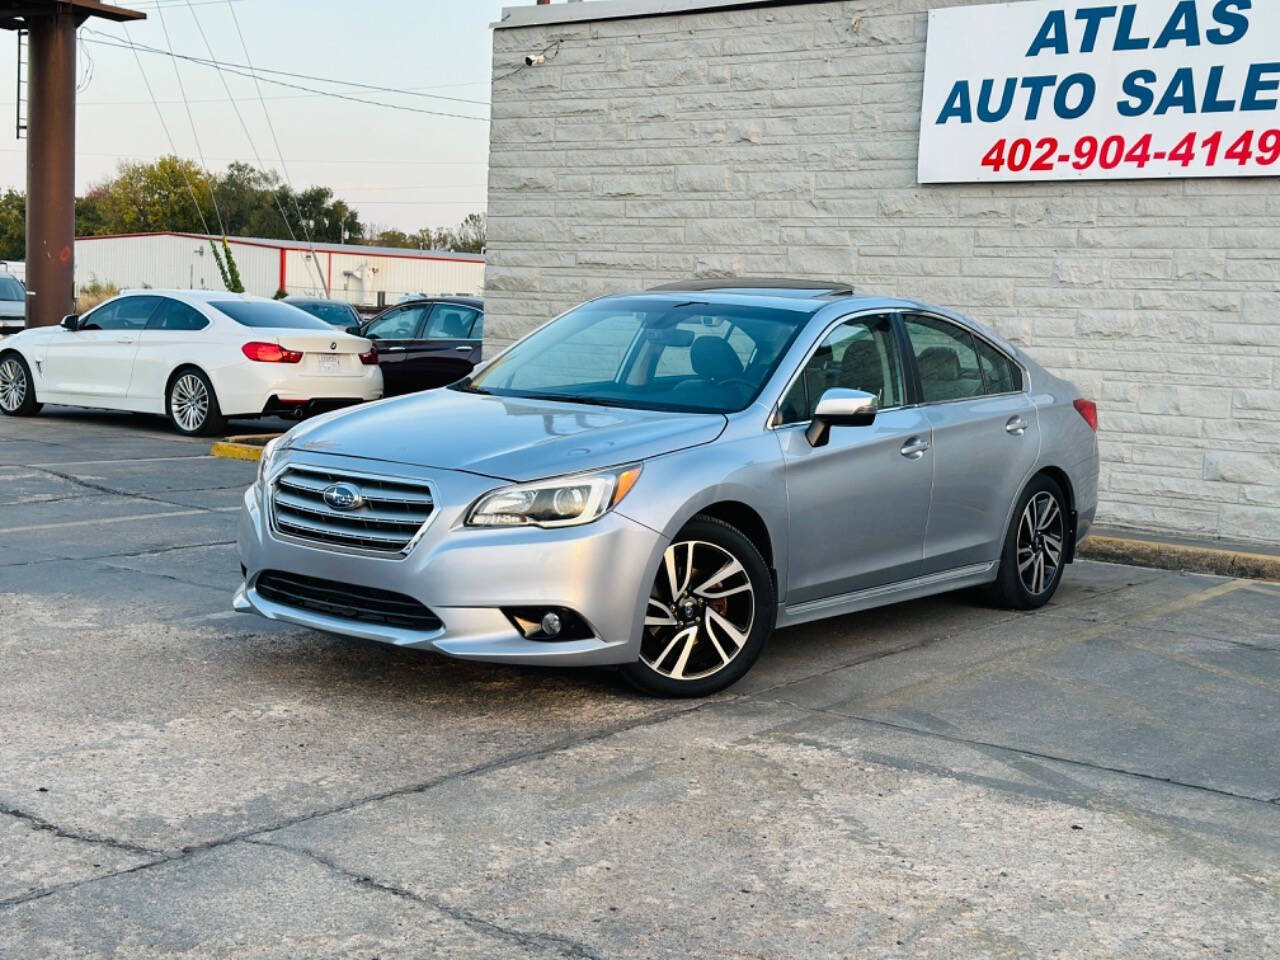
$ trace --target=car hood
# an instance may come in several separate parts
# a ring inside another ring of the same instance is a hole
[[[499,479],[521,482],[637,461],[713,441],[724,431],[727,421],[723,415],[640,410],[474,394],[450,389],[439,389],[342,411],[296,428],[290,435],[289,449],[475,473]]]

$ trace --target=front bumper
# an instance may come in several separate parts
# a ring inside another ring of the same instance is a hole
[[[257,487],[247,490],[237,532],[241,558],[248,574],[233,600],[234,609],[330,633],[441,653],[456,658],[494,662],[579,666],[627,663],[637,659],[648,592],[665,547],[663,536],[615,512],[585,526],[554,529],[478,529],[461,527],[466,510],[480,495],[504,485],[498,481],[452,471],[426,470],[309,454],[305,462],[315,466],[399,475],[431,483],[437,499],[435,513],[417,544],[403,557],[374,556],[282,539],[273,532]],[[427,606],[442,622],[440,630],[420,631],[340,617],[272,602],[254,589],[259,575],[267,569],[403,594]],[[591,639],[551,642],[526,640],[502,611],[502,607],[566,607],[580,614],[592,629]]]

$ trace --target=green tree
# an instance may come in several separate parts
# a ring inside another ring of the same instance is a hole
[[[0,198],[0,259],[19,261],[25,260],[25,250],[26,246],[25,225],[26,197],[24,193],[7,188]]]

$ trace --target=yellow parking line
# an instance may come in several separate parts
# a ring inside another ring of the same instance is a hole
[[[250,435],[231,436],[214,443],[211,448],[211,454],[215,457],[255,462],[261,459],[262,450],[270,440],[277,438],[283,434],[260,434]]]

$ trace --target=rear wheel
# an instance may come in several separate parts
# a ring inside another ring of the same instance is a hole
[[[32,377],[26,361],[17,353],[11,352],[0,356],[0,412],[10,416],[32,416],[39,412],[42,406],[36,399]]]
[[[667,548],[650,592],[639,660],[621,669],[624,676],[634,687],[650,695],[676,698],[705,696],[723,690],[739,680],[755,662],[774,628],[776,613],[775,591],[767,565],[752,542],[732,526],[711,517],[696,517]]]
[[[167,397],[167,410],[170,421],[178,432],[190,436],[206,436],[217,433],[224,429],[226,422],[221,413],[213,387],[207,376],[196,368],[186,368],[179,371],[170,382]]]
[[[1020,497],[1011,527],[1006,537],[999,576],[993,587],[995,598],[1001,605],[1016,609],[1036,609],[1049,602],[1060,584],[1067,554],[1067,514],[1065,497],[1060,486],[1048,476],[1039,476],[1032,480]]]

